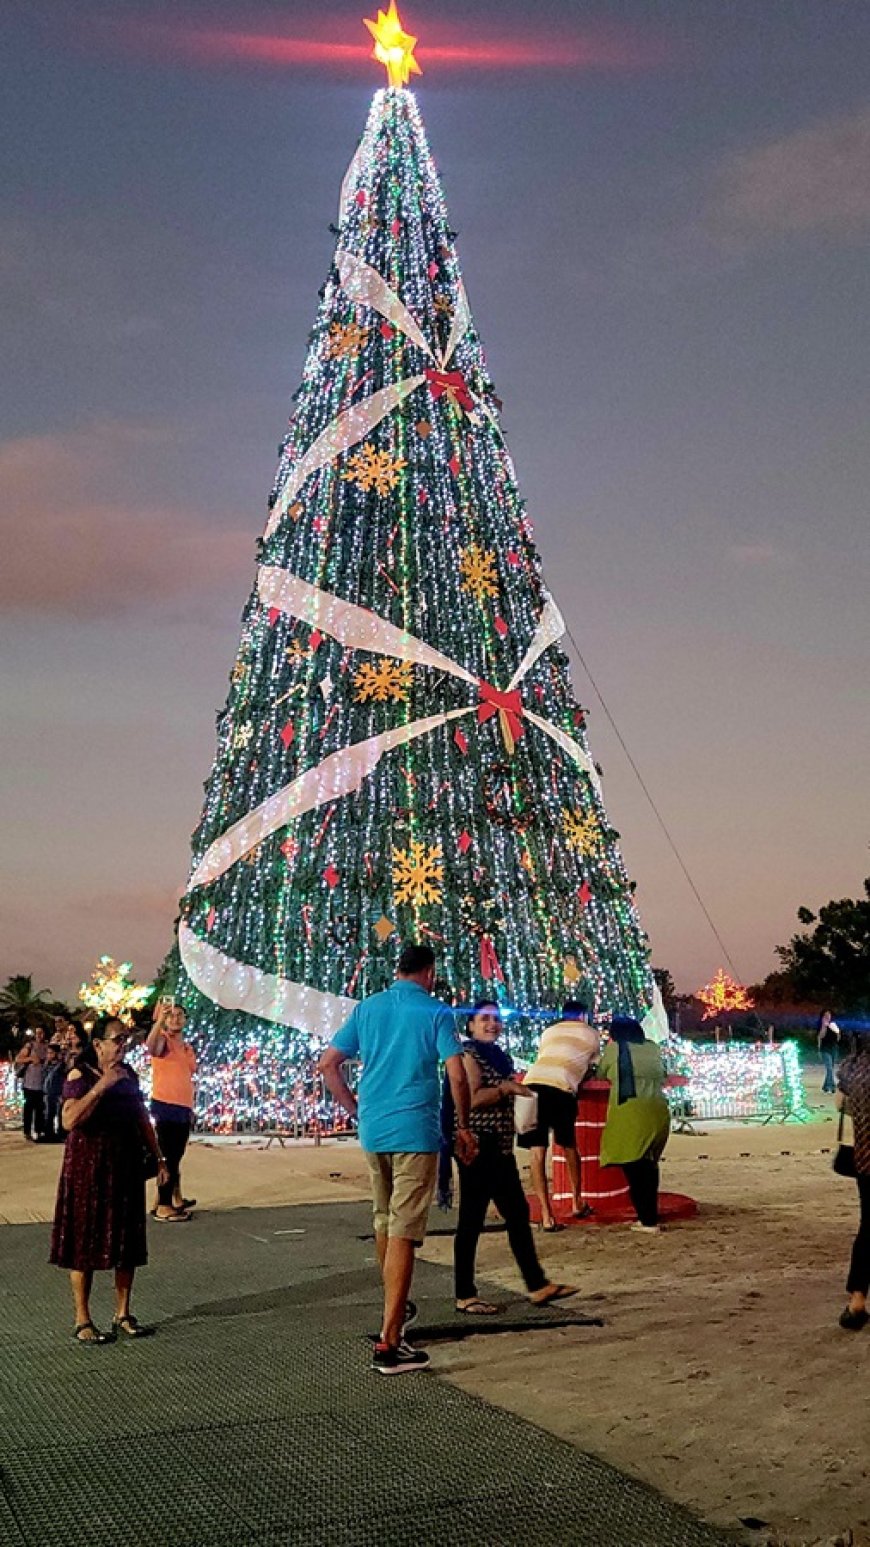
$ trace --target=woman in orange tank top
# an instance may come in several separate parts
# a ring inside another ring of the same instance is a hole
[[[181,1186],[180,1165],[187,1146],[193,1119],[193,1077],[196,1065],[194,1049],[184,1041],[185,1013],[181,1007],[162,1000],[157,1008],[153,1025],[146,1044],[152,1060],[152,1093],[150,1107],[155,1123],[159,1146],[166,1160],[169,1175],[158,1187],[157,1203],[151,1214],[160,1222],[188,1222],[197,1199],[184,1199]]]

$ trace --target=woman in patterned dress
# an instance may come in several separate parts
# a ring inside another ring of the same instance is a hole
[[[844,1330],[860,1331],[870,1319],[867,1307],[867,1297],[870,1292],[870,1036],[864,1035],[856,1038],[855,1052],[840,1065],[838,1105],[851,1115],[854,1132],[854,1156],[860,1208],[859,1228],[853,1244],[849,1275],[846,1287],[850,1301],[838,1320]]]
[[[59,1185],[51,1243],[50,1262],[69,1271],[75,1311],[74,1338],[84,1346],[99,1346],[112,1340],[113,1335],[140,1336],[145,1332],[130,1311],[130,1299],[135,1270],[146,1262],[144,1151],[155,1153],[163,1181],[167,1174],[153,1128],[147,1116],[135,1071],[122,1061],[128,1035],[121,1021],[106,1017],[94,1029],[93,1044],[99,1068],[95,1069],[81,1057],[69,1069],[63,1092],[62,1123],[68,1135]],[[97,1330],[91,1318],[90,1299],[93,1275],[96,1270],[114,1270],[115,1304],[111,1336]]]
[[[469,1036],[463,1043],[464,1063],[471,1093],[470,1127],[478,1141],[478,1156],[468,1164],[459,1163],[460,1199],[454,1250],[456,1310],[468,1315],[495,1315],[501,1307],[478,1298],[474,1274],[477,1247],[489,1203],[493,1201],[505,1221],[511,1250],[523,1277],[530,1301],[539,1305],[577,1293],[573,1287],[550,1283],[537,1257],[530,1225],[529,1210],[514,1156],[514,1100],[529,1097],[515,1078],[511,1056],[497,1045],[502,1024],[497,1004],[483,1003],[476,1006],[469,1019]]]

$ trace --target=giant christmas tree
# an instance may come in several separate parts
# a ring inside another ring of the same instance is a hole
[[[646,945],[559,641],[565,624],[547,592],[500,422],[498,403],[470,312],[442,193],[414,96],[406,89],[414,49],[392,9],[370,27],[391,84],[378,92],[341,191],[338,238],[269,504],[270,509],[193,848],[193,865],[181,912],[177,988],[212,1071],[211,1111],[266,1101],[276,1116],[318,1045],[344,1020],[355,1000],[391,982],[400,941],[417,938],[435,946],[446,992],[458,1002],[493,993],[520,1012],[552,1007],[583,988],[601,1011],[646,1012],[654,999]]]

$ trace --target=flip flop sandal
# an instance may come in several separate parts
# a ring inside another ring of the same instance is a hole
[[[474,1316],[489,1316],[501,1313],[502,1307],[484,1301],[478,1297],[474,1297],[464,1305],[456,1304],[455,1308],[458,1313]]]
[[[76,1325],[73,1334],[74,1340],[82,1346],[102,1346],[115,1340],[111,1335],[99,1331],[91,1320],[81,1324]],[[80,1337],[80,1333],[89,1331],[94,1335],[87,1338]]]
[[[155,1212],[153,1216],[156,1221],[162,1223],[189,1222],[192,1218],[191,1214],[181,1210],[176,1210],[172,1214],[166,1215],[161,1215]]]
[[[134,1316],[129,1315],[113,1318],[112,1327],[114,1332],[123,1332],[127,1337],[137,1338],[151,1335],[151,1329],[142,1327]]]
[[[548,1225],[541,1224],[539,1227],[544,1233],[557,1233],[565,1230],[567,1226],[557,1221],[555,1221]]]
[[[579,1288],[565,1285],[555,1285],[551,1293],[542,1298],[532,1300],[531,1303],[536,1306],[544,1306],[553,1303],[554,1301],[566,1299],[575,1295],[579,1292]]]

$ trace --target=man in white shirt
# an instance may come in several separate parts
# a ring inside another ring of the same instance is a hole
[[[526,1074],[524,1084],[536,1092],[538,1099],[538,1115],[535,1127],[517,1138],[519,1146],[529,1150],[533,1186],[540,1203],[542,1228],[549,1233],[565,1229],[554,1219],[547,1180],[547,1154],[551,1136],[564,1152],[574,1197],[574,1213],[581,1216],[590,1211],[581,1199],[580,1167],[575,1130],[578,1090],[590,1067],[598,1058],[600,1047],[599,1033],[589,1024],[588,1006],[572,999],[563,1006],[562,1019],[543,1031],[535,1061]]]

